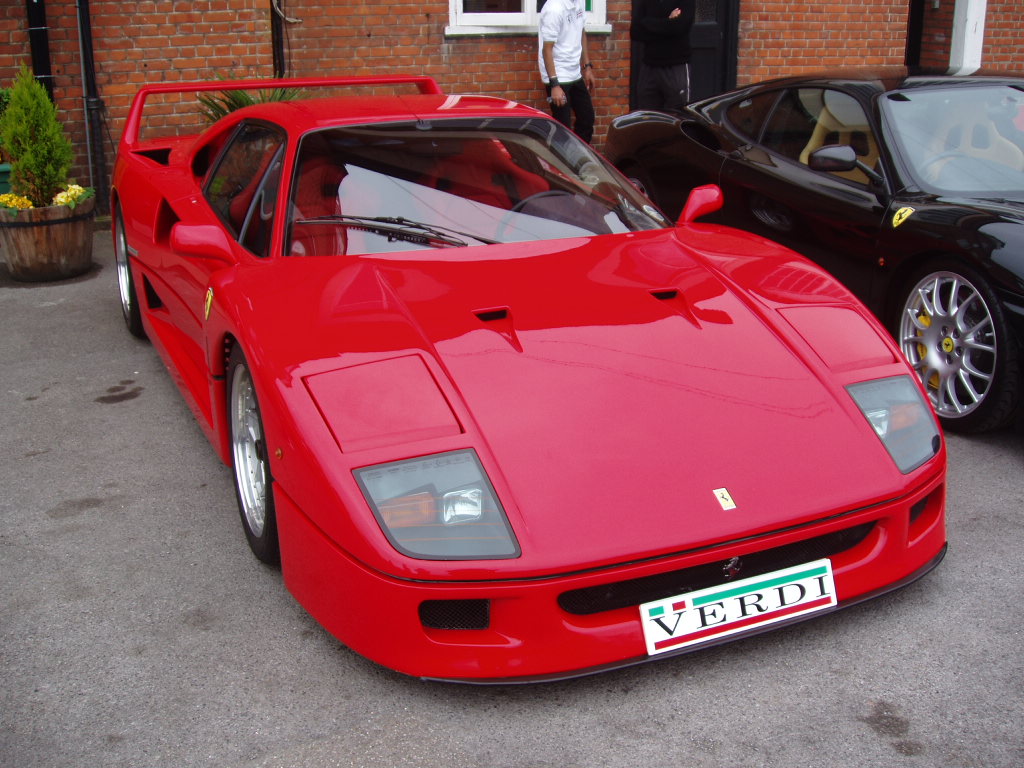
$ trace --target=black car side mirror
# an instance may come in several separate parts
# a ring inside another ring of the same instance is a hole
[[[826,172],[845,172],[855,170],[859,170],[865,174],[873,186],[880,190],[884,189],[884,181],[881,175],[859,160],[854,148],[849,145],[826,145],[812,152],[808,159],[808,165],[812,170]]]
[[[857,168],[858,159],[855,151],[851,145],[828,145],[815,150],[808,159],[808,165],[813,170],[827,172],[840,172],[851,171]]]

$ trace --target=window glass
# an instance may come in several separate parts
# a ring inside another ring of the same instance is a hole
[[[880,102],[899,153],[908,164],[914,177],[923,188],[940,193],[997,195],[1017,198],[1024,189],[1024,93],[1018,88],[1006,85],[978,83],[951,88],[919,88],[890,93]]]
[[[569,129],[550,119],[529,117],[503,118],[487,117],[339,127],[306,135],[300,144],[291,196],[287,254],[294,256],[330,256],[457,248],[629,232],[667,227],[670,223]]]
[[[546,0],[449,0],[449,24],[445,34],[452,35],[507,34],[512,31],[523,34],[536,33],[539,13]],[[606,25],[606,0],[585,0],[588,30],[600,32],[611,32]]]
[[[283,145],[283,138],[276,130],[266,125],[254,124],[243,124],[229,142],[206,186],[205,194],[209,202],[235,237],[241,239],[255,202],[271,206],[270,212],[272,216],[273,198],[257,195],[265,186],[265,175]]]
[[[717,21],[719,0],[696,0],[695,19],[696,23],[712,23]]]
[[[823,107],[823,91],[819,89],[792,89],[785,91],[776,108],[769,119],[762,137],[762,144],[770,150],[790,159],[799,160],[802,152],[810,140],[817,122],[817,117]]]
[[[283,147],[277,152],[258,190],[242,228],[240,240],[249,251],[260,257],[265,257],[269,255],[275,207],[283,160]]]
[[[728,120],[737,132],[753,141],[757,141],[763,124],[778,96],[778,92],[768,92],[738,102],[729,107],[726,114]]]
[[[520,13],[523,9],[523,0],[462,0],[462,9],[464,13]]]
[[[862,107],[852,96],[837,90],[812,88],[787,90],[770,118],[762,139],[765,147],[790,159],[806,164],[814,151],[828,145],[845,145],[853,147],[859,161],[870,168],[874,168],[878,160],[877,142]],[[861,169],[834,172],[830,175],[867,185],[868,179]]]

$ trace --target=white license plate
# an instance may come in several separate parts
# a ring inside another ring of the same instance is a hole
[[[826,609],[837,604],[831,564],[827,558],[817,561],[640,605],[640,615],[648,654],[652,655],[711,641],[733,634]]]

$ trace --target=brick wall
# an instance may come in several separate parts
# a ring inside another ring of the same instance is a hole
[[[953,26],[954,2],[942,2],[937,10],[931,2],[926,2],[923,19],[922,42],[920,61],[921,66],[944,68],[949,67]]]
[[[26,11],[23,3],[6,2],[0,9],[0,78],[0,85],[7,86],[16,74],[21,62],[29,63],[29,42],[26,28]]]
[[[859,2],[780,2],[776,0],[745,0],[741,5],[738,82],[744,84],[772,77],[809,72],[831,67],[901,65],[905,59],[908,7],[908,0],[870,0]]]
[[[508,98],[546,111],[545,93],[537,70],[537,34],[481,37],[446,37],[444,31],[449,22],[449,6],[447,0],[429,0],[425,2],[394,2],[382,5],[354,0],[287,0],[287,14],[303,21],[286,25],[288,72],[298,76],[329,74],[423,73],[434,77],[447,93],[482,93]],[[613,26],[612,35],[596,34],[587,37],[599,84],[594,97],[599,118],[597,136],[602,136],[608,121],[628,103],[629,67],[629,1],[609,0],[608,20]]]
[[[303,20],[299,24],[284,24],[288,72],[296,76],[411,72],[433,75],[448,92],[478,92],[501,96],[546,109],[536,67],[536,38],[534,34],[491,37],[444,37],[449,11],[447,0],[381,3],[367,0],[279,0],[287,15]],[[108,171],[131,98],[140,85],[154,82],[272,76],[273,64],[269,0],[90,0],[97,78],[108,119],[106,143]],[[777,0],[741,0],[738,81],[743,84],[766,78],[837,66],[902,64],[904,56],[909,0],[863,0],[859,2],[781,2]],[[45,0],[57,103],[67,129],[78,150],[76,176],[86,179],[87,159],[75,0]],[[628,108],[630,0],[608,0],[607,20],[613,28],[610,35],[590,35],[591,54],[598,74],[596,144],[601,145],[610,120]],[[1021,67],[1024,56],[1024,11],[1019,0],[988,0],[984,65]],[[8,0],[0,8],[0,83],[9,83],[29,54],[24,2]],[[924,54],[941,66],[947,63],[954,0],[942,0],[938,11],[926,2]],[[168,120],[175,119],[175,107],[167,107]]]
[[[983,56],[983,66],[1001,69],[1024,69],[1024,4],[1019,0],[988,0]]]
[[[132,97],[141,85],[155,82],[212,79],[218,75],[268,77],[273,73],[268,0],[143,0],[131,3],[112,0],[91,0],[90,6],[97,85],[107,113],[109,137],[104,136],[110,170],[123,122]],[[76,164],[72,174],[80,181],[88,180],[86,130],[76,0],[45,0],[55,100],[66,131],[76,146]],[[0,84],[9,85],[22,62],[31,64],[24,2],[7,1],[0,10]]]

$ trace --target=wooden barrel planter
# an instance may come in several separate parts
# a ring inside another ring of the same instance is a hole
[[[88,271],[92,265],[93,221],[96,198],[89,198],[73,208],[65,206],[52,206],[14,211],[0,210],[0,255],[5,258],[11,278],[19,281],[34,282],[60,280],[76,276]]]

